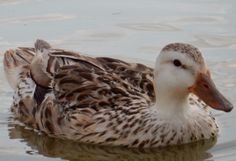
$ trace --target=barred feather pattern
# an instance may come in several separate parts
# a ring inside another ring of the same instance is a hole
[[[86,56],[80,55],[80,53],[76,53],[64,50],[54,49],[50,49],[48,52],[49,57],[46,63],[46,68],[45,72],[52,80],[54,76],[54,75],[61,67],[66,66],[73,65],[77,65],[80,70],[81,68],[81,71],[86,70],[94,69],[96,70],[100,70],[108,73],[113,74],[120,79],[124,80],[131,85],[135,87],[139,87],[141,93],[145,93],[147,94],[147,98],[150,98],[153,102],[155,98],[154,95],[153,82],[153,69],[141,64],[133,63],[129,64],[123,61],[116,59],[104,57],[100,57],[94,58]]]

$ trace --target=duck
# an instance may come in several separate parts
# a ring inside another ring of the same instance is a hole
[[[203,56],[199,49],[187,43],[170,43],[163,47],[156,59],[154,68],[138,63],[131,63],[117,59],[105,57],[94,57],[86,56],[78,52],[74,52],[61,49],[52,48],[50,44],[43,40],[37,40],[34,48],[19,48],[15,50],[11,49],[5,52],[3,61],[5,74],[8,81],[14,91],[13,101],[11,109],[15,116],[20,122],[38,132],[46,134],[51,137],[84,143],[108,146],[121,146],[133,148],[147,148],[162,147],[182,144],[215,138],[218,136],[219,128],[216,120],[209,108],[229,112],[234,108],[228,99],[224,97],[217,88],[212,79],[209,69]]]

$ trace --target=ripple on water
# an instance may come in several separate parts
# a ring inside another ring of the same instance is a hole
[[[161,32],[166,32],[175,31],[179,31],[180,29],[172,25],[167,24],[163,23],[121,23],[123,24],[118,24],[117,26],[122,28],[138,31],[144,31]]]
[[[6,25],[7,24],[24,23],[41,22],[54,21],[61,21],[70,19],[74,19],[76,17],[73,15],[62,14],[58,13],[59,14],[53,13],[49,13],[47,14],[35,15],[20,17],[5,18],[1,18],[0,21],[0,25],[2,24]]]
[[[79,39],[81,41],[90,41],[111,40],[115,40],[119,38],[123,38],[125,35],[125,33],[124,32],[112,31],[107,32],[109,31],[99,30],[101,31],[97,30],[95,31],[93,30],[79,30],[74,33],[73,32],[73,36],[67,38],[75,40],[76,39]],[[76,38],[74,39],[73,38]]]
[[[11,5],[16,5],[27,2],[28,1],[30,0],[1,0],[0,3],[0,5],[6,5],[4,6]]]
[[[236,48],[236,35],[234,34],[196,34],[194,37],[195,41],[194,39],[191,43],[196,45],[202,48],[223,48],[227,47]]]
[[[220,16],[191,16],[187,17],[177,17],[171,21],[171,22],[175,24],[186,25],[201,24],[201,25],[206,24],[221,24],[225,23],[225,21],[224,17]]]
[[[236,96],[236,91],[231,89],[236,88],[236,73],[235,75],[236,67],[236,60],[234,59],[230,60],[229,60],[216,63],[212,64],[212,67],[215,79],[217,80],[217,82],[223,90],[227,90],[233,99],[234,96],[235,98]],[[223,78],[225,79],[222,79]]]
[[[232,141],[220,144],[218,144],[209,151],[213,153],[214,153],[214,157],[211,159],[218,160],[228,160],[232,161],[235,160],[236,156],[235,150],[236,140],[232,140]]]

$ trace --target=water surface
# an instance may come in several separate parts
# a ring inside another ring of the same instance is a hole
[[[108,56],[147,64],[153,66],[155,58],[162,47],[169,42],[185,42],[190,43],[200,48],[206,58],[215,81],[220,90],[236,105],[236,24],[235,20],[236,10],[236,1],[232,0],[174,0],[121,0],[117,1],[113,0],[86,1],[80,0],[52,0],[48,1],[44,0],[0,0],[0,52],[2,53],[9,48],[14,48],[18,46],[33,46],[35,39],[40,38],[47,40],[55,47],[68,49],[82,52],[94,56]],[[0,132],[0,160],[9,161],[20,160],[39,160],[44,161],[59,160],[88,161],[93,160],[98,161],[107,160],[140,160],[167,161],[171,160],[184,161],[212,160],[216,161],[227,160],[236,160],[236,111],[234,110],[230,113],[225,113],[217,111],[213,111],[220,125],[221,131],[220,135],[217,140],[212,140],[185,145],[160,149],[145,149],[147,150],[103,147],[81,144],[63,140],[53,139],[43,135],[39,135],[34,132],[19,126],[15,125],[9,108],[11,104],[12,91],[4,78],[2,63],[0,63]],[[0,62],[4,56],[0,54]]]

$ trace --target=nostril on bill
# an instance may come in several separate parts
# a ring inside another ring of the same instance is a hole
[[[207,89],[209,89],[209,86],[207,84],[203,84],[203,86]]]

